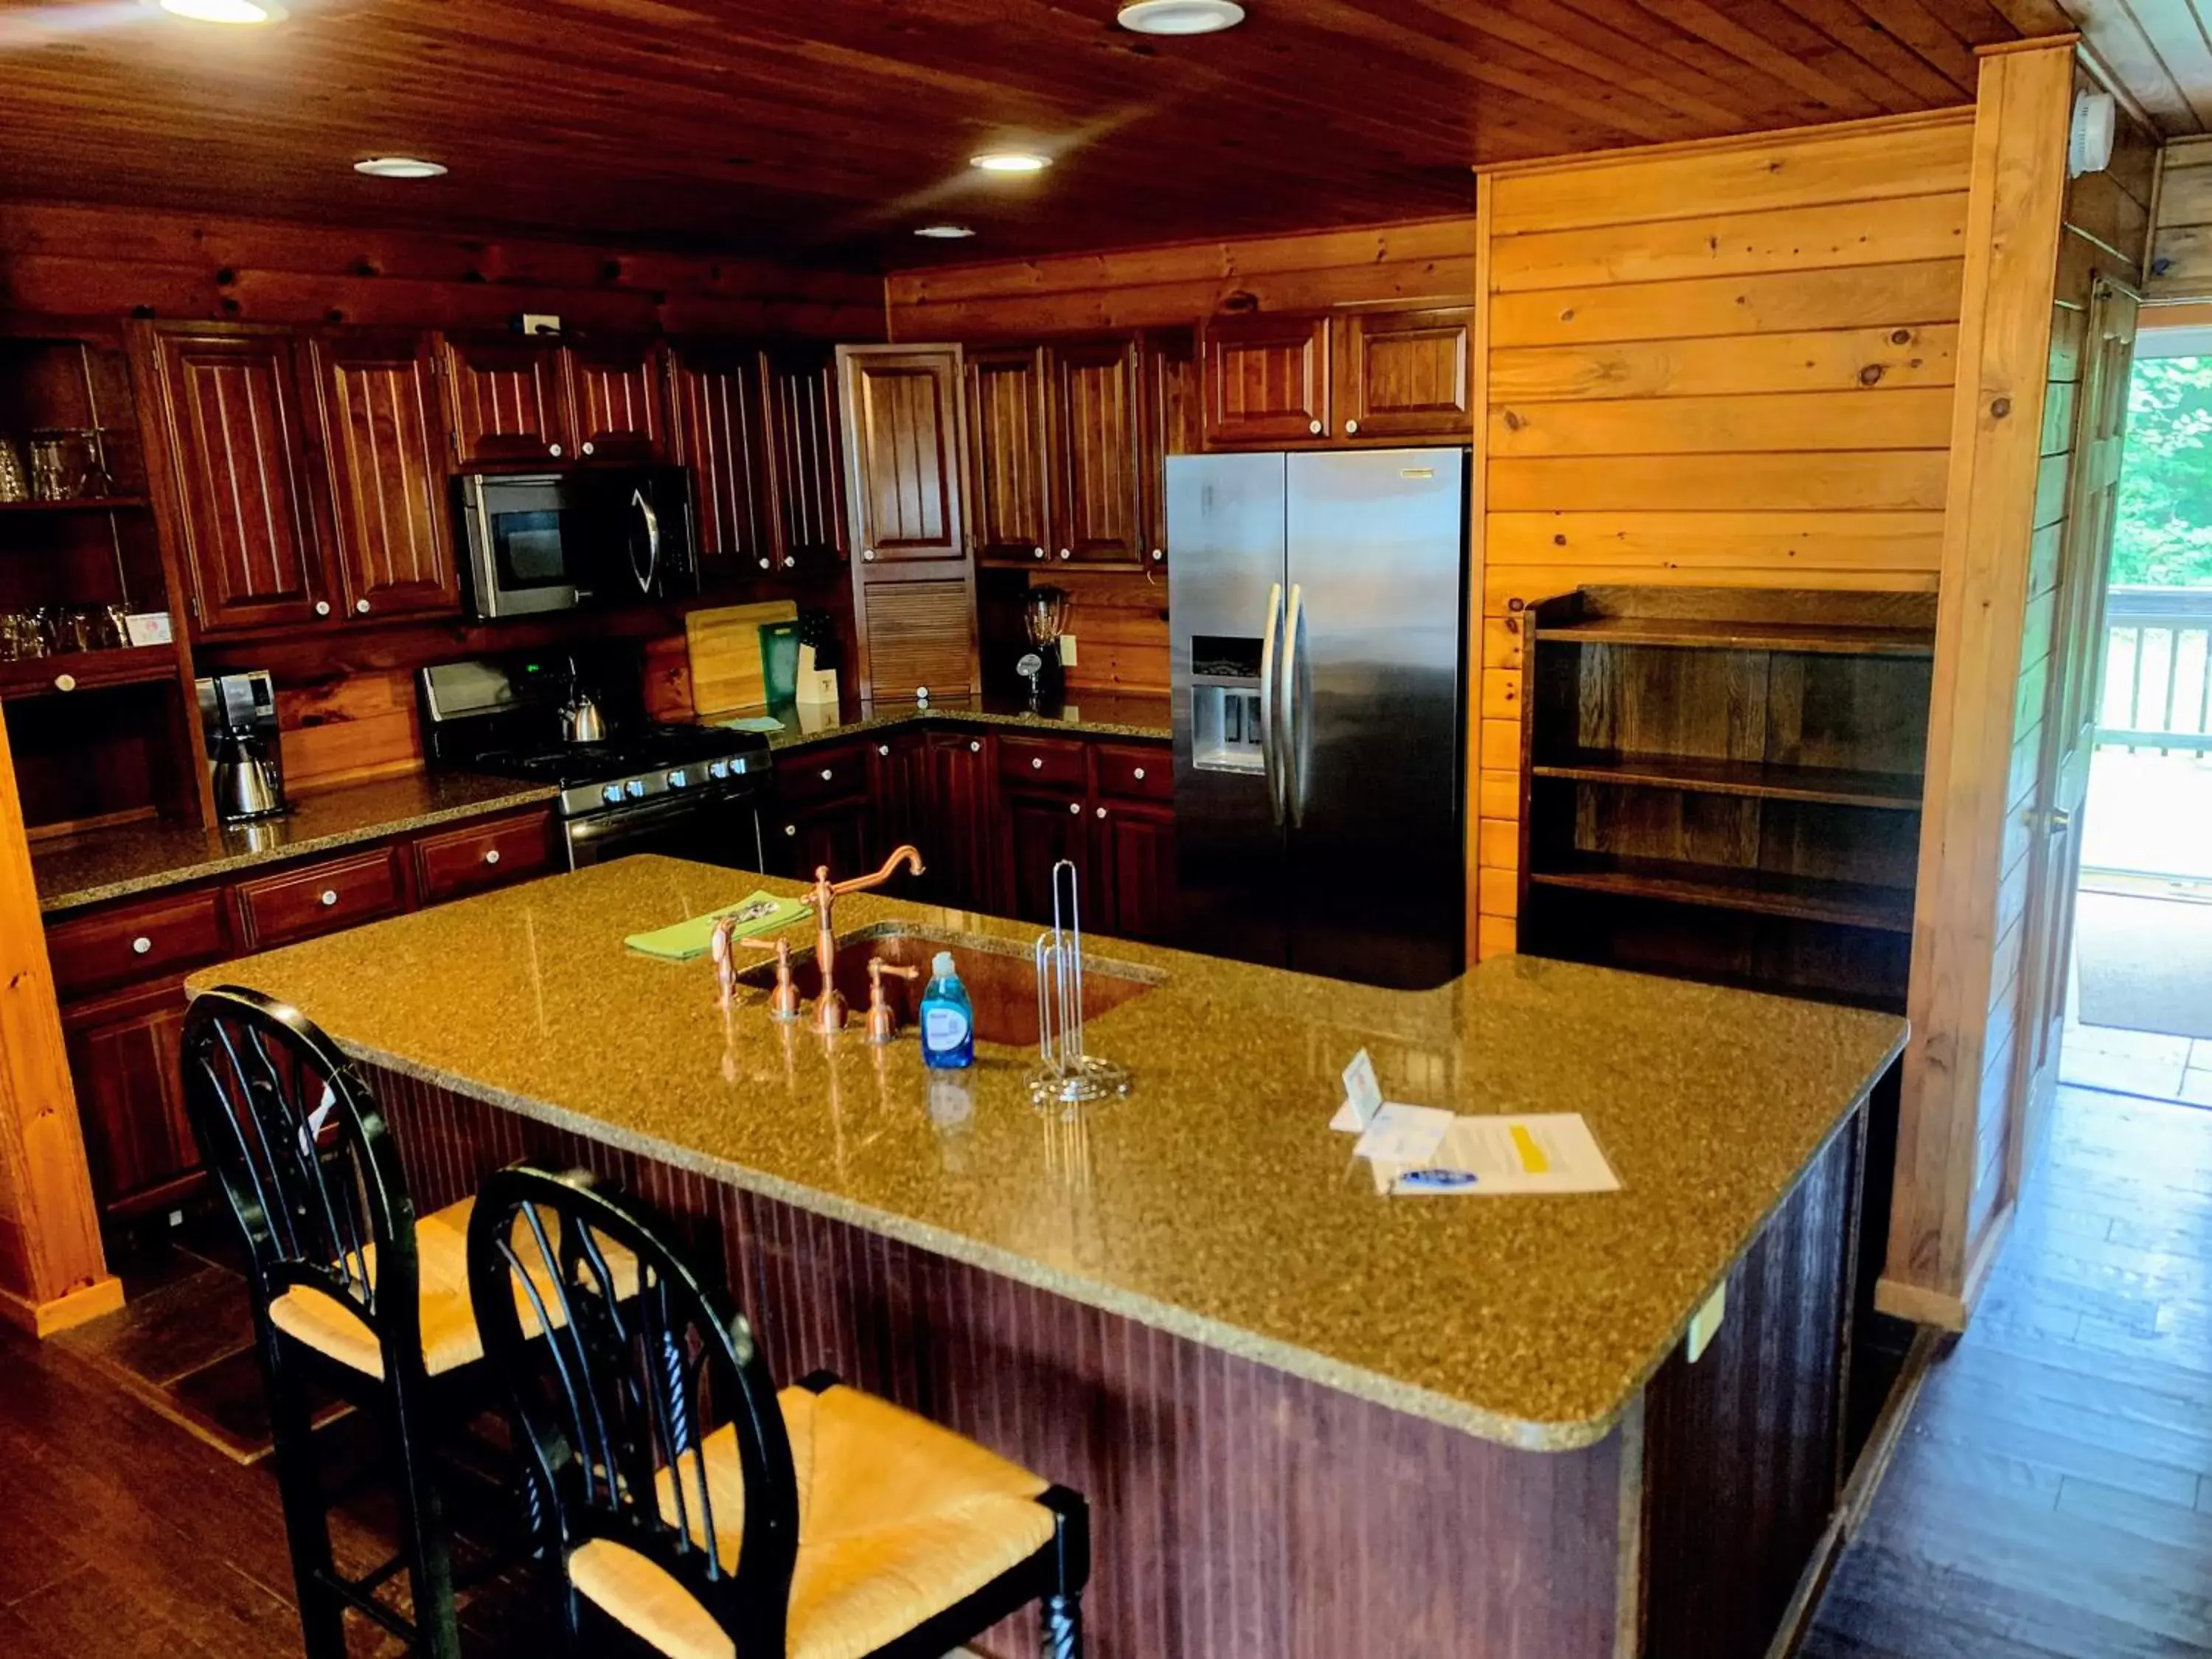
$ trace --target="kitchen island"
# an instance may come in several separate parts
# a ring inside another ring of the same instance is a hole
[[[448,1203],[512,1158],[592,1164],[663,1204],[720,1256],[781,1379],[827,1365],[1089,1494],[1097,1511],[1091,1653],[1201,1659],[1760,1654],[1818,1547],[1839,1492],[1864,1100],[1905,1040],[1897,1018],[1533,959],[1497,958],[1433,993],[1377,991],[1114,940],[1094,945],[1090,1048],[1133,1072],[1133,1095],[1068,1119],[1033,1110],[1022,1085],[1035,1027],[1027,926],[859,895],[840,902],[841,963],[950,945],[978,998],[979,1065],[969,1074],[928,1073],[910,1036],[888,1048],[770,1022],[759,990],[720,1009],[711,968],[636,956],[622,939],[781,884],[712,867],[644,857],[484,896],[208,970],[194,984],[241,983],[295,1002],[359,1059],[395,1121],[418,1207]],[[1624,1183],[1618,1194],[1550,1199],[1386,1199],[1328,1124],[1346,1061],[1364,1046],[1390,1097],[1463,1111],[1582,1111]],[[1682,1338],[1723,1285],[1728,1308],[1695,1364]]]

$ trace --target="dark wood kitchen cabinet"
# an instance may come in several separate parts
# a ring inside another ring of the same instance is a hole
[[[1194,335],[1189,329],[1147,331],[1141,337],[1139,353],[1141,445],[1139,479],[1142,501],[1144,563],[1154,567],[1164,564],[1171,555],[1168,542],[1165,465],[1167,456],[1197,453],[1203,446],[1200,412],[1200,385]]]
[[[1098,908],[1086,924],[1100,933],[1137,940],[1164,942],[1175,936],[1177,884],[1172,808],[1103,799],[1092,807],[1092,875]]]
[[[1054,563],[1136,565],[1146,555],[1142,491],[1138,342],[1133,338],[1054,345],[1046,352],[1050,433],[1052,554]]]
[[[1036,347],[971,349],[965,354],[971,475],[969,507],[977,558],[986,563],[1042,563],[1050,556],[1048,544],[1054,535],[1048,477],[1052,469],[1046,401],[1046,353]]]
[[[168,978],[70,1008],[64,1015],[64,1041],[85,1131],[91,1177],[104,1212],[126,1216],[159,1208],[196,1185],[201,1161],[185,1107],[181,1073],[181,1034],[187,1005],[180,979]]]
[[[1001,865],[1004,876],[999,896],[1006,913],[1017,919],[1048,926],[1053,912],[1053,872],[1061,860],[1073,861],[1078,872],[1079,897],[1088,917],[1098,914],[1091,865],[1087,792],[1083,787],[1017,785],[1007,780],[1001,787]]]
[[[672,451],[669,418],[664,392],[667,371],[662,346],[654,340],[581,341],[565,347],[568,384],[573,403],[576,459],[584,462],[644,464],[666,461]]]
[[[963,562],[968,556],[963,513],[961,411],[962,355],[958,347],[842,347],[842,398],[854,533],[862,562],[874,566]]]
[[[836,360],[828,348],[775,347],[761,354],[761,371],[775,554],[783,569],[801,574],[838,567],[846,561],[848,549],[842,438]]]
[[[1208,447],[1297,446],[1331,437],[1330,389],[1332,319],[1326,316],[1248,315],[1208,319],[1204,325],[1201,345],[1204,440]]]
[[[572,459],[575,453],[566,353],[557,338],[449,336],[443,342],[443,362],[455,471],[543,464]]]
[[[678,457],[691,468],[697,512],[698,551],[702,583],[710,588],[733,580],[772,573],[778,565],[772,544],[769,488],[769,445],[763,406],[760,353],[748,347],[684,343],[672,352]]]
[[[869,783],[874,839],[865,865],[877,868],[898,845],[912,844],[922,854],[927,869],[920,880],[894,885],[918,898],[957,908],[988,909],[995,890],[990,738],[981,733],[908,729],[876,740],[869,745]]]
[[[311,477],[314,463],[300,399],[299,344],[294,331],[279,327],[205,325],[159,327],[153,337],[164,440],[173,484],[176,532],[191,589],[190,610],[198,632],[209,634],[311,623],[332,612]]]
[[[1343,438],[1361,442],[1472,442],[1474,424],[1470,392],[1471,307],[1456,307],[1420,310],[1349,313],[1335,321],[1338,361],[1333,394],[1333,417]]]
[[[433,341],[423,333],[374,333],[319,336],[307,344],[315,405],[331,492],[337,597],[349,617],[428,616],[458,613],[461,599],[447,490],[446,447]]]
[[[811,880],[819,866],[828,866],[834,879],[842,880],[875,867],[882,860],[871,856],[876,844],[874,805],[870,794],[871,769],[866,744],[856,742],[806,748],[778,755],[775,764],[776,798],[763,809],[765,854],[772,872]]]

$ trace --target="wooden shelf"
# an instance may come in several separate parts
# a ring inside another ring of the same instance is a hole
[[[145,496],[130,495],[52,501],[41,500],[0,502],[0,516],[16,514],[34,515],[75,513],[79,514],[142,510],[149,504]]]
[[[1914,896],[1909,890],[1678,860],[1585,854],[1559,869],[1530,872],[1531,884],[1712,908],[1797,920],[1910,933]]]
[[[1663,755],[1618,755],[1596,751],[1568,752],[1555,763],[1532,765],[1531,775],[1617,786],[1671,788],[1698,793],[1908,811],[1920,810],[1925,781],[1917,775],[1858,771],[1744,761]]]
[[[1660,616],[1603,616],[1559,624],[1539,625],[1540,639],[1571,643],[1631,645],[1901,658],[1933,658],[1934,635],[1929,630],[1860,626],[1820,626],[1747,621],[1693,619]]]
[[[66,695],[56,682],[65,675],[74,679],[73,692],[173,680],[178,673],[178,653],[173,643],[130,648],[64,653],[48,657],[0,663],[0,701]]]

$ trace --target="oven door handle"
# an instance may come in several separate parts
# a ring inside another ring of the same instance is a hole
[[[642,596],[652,597],[657,581],[661,537],[658,514],[641,485],[633,489],[631,504],[640,516],[646,533],[647,562],[643,569],[638,569],[635,544],[631,548],[632,572],[637,576]]]
[[[661,820],[685,817],[696,811],[704,803],[702,797],[684,794],[667,795],[620,808],[611,808],[568,820],[566,834],[572,846],[587,845],[651,825]]]

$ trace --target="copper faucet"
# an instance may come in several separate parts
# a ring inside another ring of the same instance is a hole
[[[815,911],[817,923],[816,960],[820,985],[812,1022],[815,1030],[826,1035],[842,1030],[846,1024],[847,1003],[833,981],[836,942],[833,913],[836,897],[845,893],[873,890],[888,881],[903,861],[911,874],[921,876],[925,868],[921,854],[910,844],[897,847],[875,873],[832,884],[828,866],[817,866],[816,881],[806,901]]]
[[[921,970],[914,966],[896,966],[878,957],[868,960],[871,994],[866,1023],[869,1042],[880,1045],[895,1042],[897,1031],[896,1014],[887,1000],[883,981],[885,975],[894,975],[911,982],[919,977]]]

